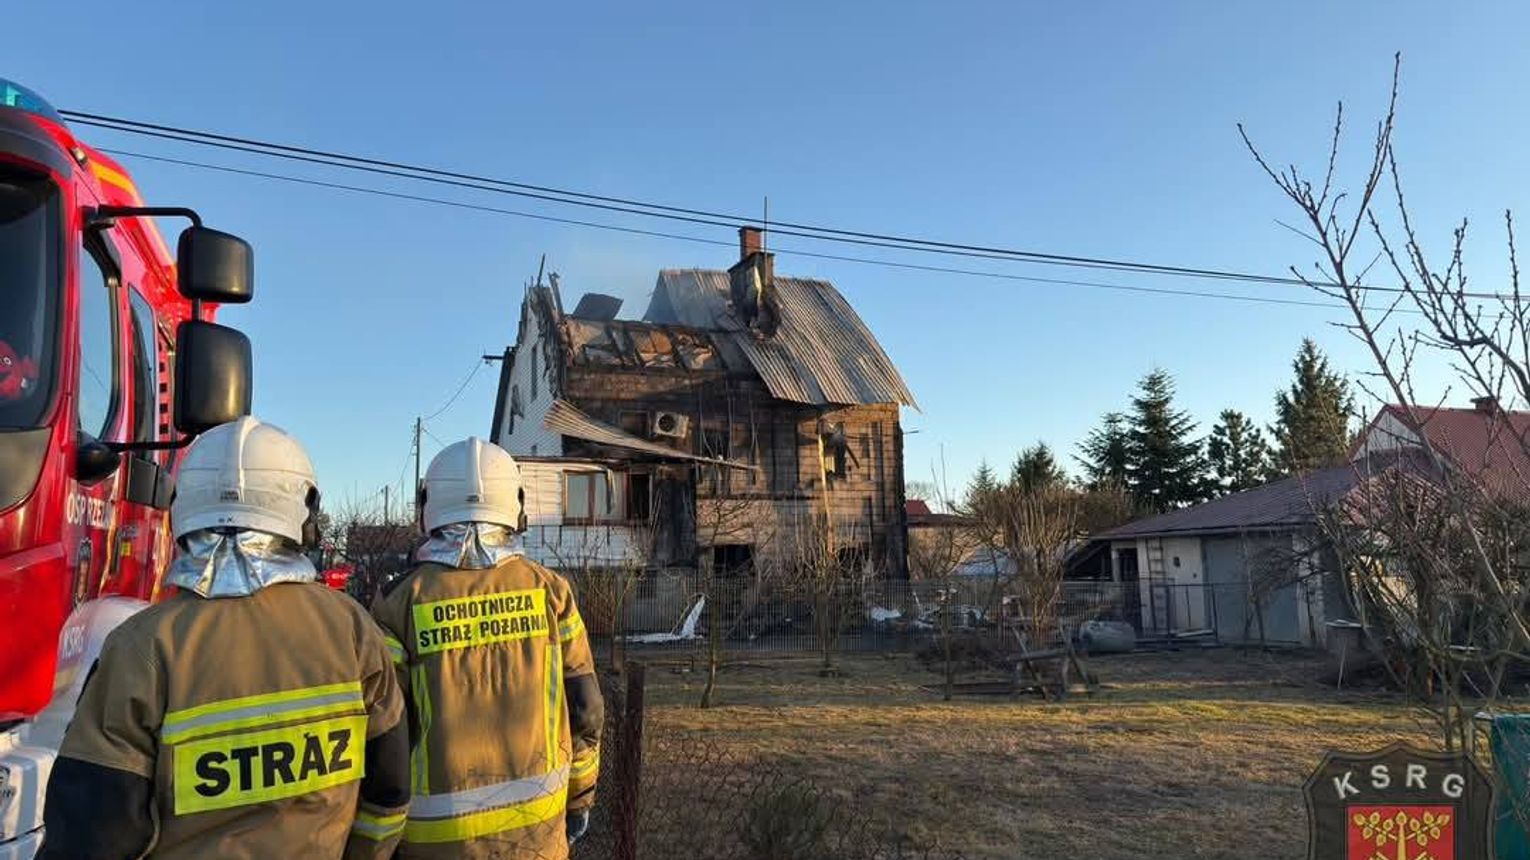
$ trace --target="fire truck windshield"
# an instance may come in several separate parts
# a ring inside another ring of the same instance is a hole
[[[40,425],[49,404],[57,353],[55,343],[62,286],[60,194],[56,186],[46,178],[0,166],[0,428],[32,428]]]

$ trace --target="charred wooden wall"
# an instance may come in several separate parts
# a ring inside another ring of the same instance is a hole
[[[782,556],[809,523],[821,522],[827,511],[832,517],[839,546],[863,545],[878,570],[893,578],[907,577],[902,436],[897,403],[822,408],[774,399],[758,378],[715,373],[573,367],[566,367],[562,396],[597,420],[635,432],[660,411],[686,415],[690,423],[684,438],[651,437],[684,453],[748,463],[756,468],[747,471],[699,465],[692,470],[696,480],[694,530],[697,545],[753,544],[756,556]],[[643,455],[569,442],[565,454],[642,459]]]

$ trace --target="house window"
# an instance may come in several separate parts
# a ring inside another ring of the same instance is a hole
[[[648,438],[650,431],[650,414],[646,411],[640,411],[622,410],[619,415],[619,425],[622,430],[628,433],[641,438]]]
[[[729,439],[726,427],[721,421],[713,420],[708,420],[703,423],[702,434],[702,455],[709,457],[727,457],[729,453],[728,448]]]
[[[566,522],[577,523],[608,522],[621,519],[622,509],[619,484],[613,485],[607,472],[575,472],[565,474],[564,501],[564,518]]]
[[[707,419],[703,421],[699,439],[701,448],[700,455],[709,459],[727,458],[729,438],[726,425],[718,419]],[[726,468],[714,465],[700,466],[698,472],[698,489],[705,494],[714,495],[728,495],[729,487]]]
[[[826,430],[820,437],[821,455],[824,461],[824,467],[828,477],[835,478],[845,478],[848,473],[848,461],[851,454],[849,440],[842,422]]]
[[[641,523],[648,522],[651,518],[651,500],[652,484],[651,475],[647,473],[632,473],[627,476],[627,518],[631,521]]]
[[[754,546],[747,544],[719,544],[713,546],[713,558],[714,570],[717,575],[725,577],[747,574],[752,569]]]

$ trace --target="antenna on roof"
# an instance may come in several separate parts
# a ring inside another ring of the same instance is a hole
[[[769,219],[768,215],[769,211],[768,195],[765,195],[763,199],[762,233],[761,250],[768,250],[768,227]]]

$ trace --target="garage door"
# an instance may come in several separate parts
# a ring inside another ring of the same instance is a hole
[[[1258,576],[1251,569],[1249,558],[1257,559],[1263,550],[1290,548],[1289,539],[1268,537],[1248,538],[1207,538],[1203,541],[1205,575],[1219,638],[1225,642],[1268,642],[1274,644],[1298,643],[1302,641],[1298,608],[1298,590],[1294,584],[1263,595],[1258,615],[1252,597],[1251,576]]]

